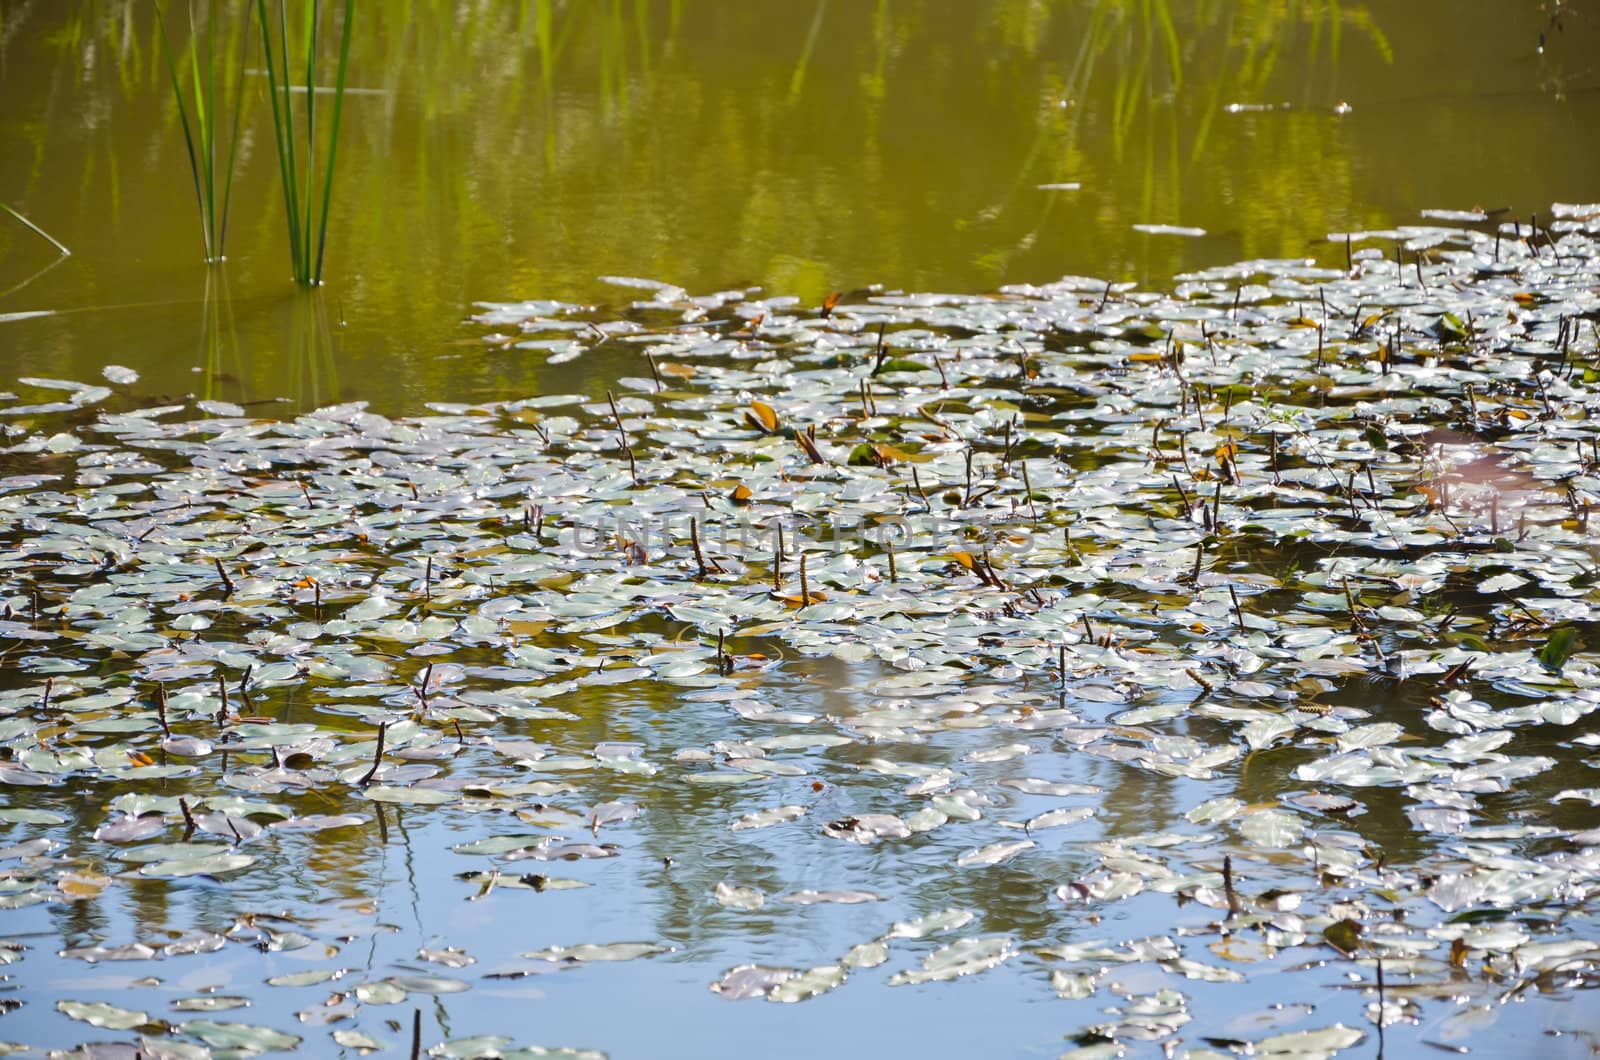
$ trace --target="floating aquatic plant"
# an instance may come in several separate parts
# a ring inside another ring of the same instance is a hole
[[[260,968],[270,993],[305,997],[292,1020],[158,1022],[127,998],[63,996],[25,963],[22,995],[59,1019],[192,1048],[279,1048],[331,1021],[352,1049],[395,1033],[394,1006],[413,1003],[412,1043],[423,1046],[418,1001],[533,979],[551,999],[629,978],[738,1002],[803,1003],[835,991],[938,990],[939,1005],[964,1003],[959,980],[1003,981],[1040,1020],[994,1021],[994,1036],[1089,1057],[1143,1041],[1243,1055],[1328,1056],[1381,1034],[1392,1047],[1520,1028],[1518,999],[1554,1020],[1558,994],[1596,985],[1600,839],[1592,825],[1600,660],[1578,632],[1600,618],[1587,520],[1600,496],[1600,208],[1567,208],[1547,225],[1426,224],[1331,240],[1332,262],[1259,260],[1190,274],[1169,294],[1081,277],[979,297],[872,291],[819,308],[739,290],[706,296],[620,277],[644,295],[615,318],[547,302],[481,306],[481,328],[530,356],[583,355],[602,340],[636,350],[638,369],[599,394],[551,394],[392,419],[350,403],[275,422],[213,398],[154,404],[124,368],[95,383],[30,377],[8,403],[0,632],[11,681],[0,691],[1,911],[196,888],[237,922],[80,921],[50,955],[0,942],[0,962],[246,961],[281,952],[318,964]],[[386,850],[404,845],[410,877],[499,926],[470,938],[407,938],[387,961],[349,943],[393,928],[379,902]],[[504,1039],[448,1036],[439,1055],[511,1053]],[[176,1009],[224,1008],[249,992],[230,988]],[[273,886],[272,915],[242,897]],[[872,372],[897,357],[921,370]]]

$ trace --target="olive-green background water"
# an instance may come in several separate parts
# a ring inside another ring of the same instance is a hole
[[[1366,5],[1320,0],[781,0],[469,3],[422,0],[359,4],[324,291],[313,299],[292,291],[264,80],[253,75],[225,267],[205,266],[183,141],[161,58],[152,3],[0,0],[0,197],[73,250],[66,260],[9,217],[0,217],[0,363],[8,374],[96,378],[107,362],[136,367],[149,394],[314,404],[362,398],[395,413],[435,400],[481,400],[552,389],[591,389],[634,366],[612,349],[552,369],[537,351],[485,346],[465,320],[478,300],[621,301],[638,294],[600,282],[604,274],[656,277],[698,292],[752,285],[815,303],[828,291],[866,286],[978,290],[1077,273],[1160,285],[1185,268],[1257,256],[1343,255],[1318,242],[1329,232],[1417,222],[1419,208],[1510,207],[1521,215],[1600,195],[1600,12],[1589,6],[1498,0],[1424,0]],[[1205,229],[1204,237],[1140,234],[1142,222]],[[170,24],[181,47],[188,26],[179,4]]]

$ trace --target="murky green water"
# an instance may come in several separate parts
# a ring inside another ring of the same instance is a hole
[[[0,1038],[30,1056],[103,1042],[82,1056],[407,1055],[413,1040],[443,1056],[1059,1056],[1594,1055],[1600,879],[1600,607],[1589,513],[1600,503],[1600,207],[1549,208],[1598,198],[1596,26],[1579,13],[1485,4],[833,3],[391,5],[363,10],[326,289],[291,293],[263,104],[253,114],[226,267],[206,269],[147,6],[0,3],[0,196],[74,251],[58,264],[42,239],[0,220]],[[1419,218],[1421,208],[1538,211],[1550,243],[1504,215]]]
[[[410,411],[426,400],[486,399],[594,385],[618,372],[614,361],[551,370],[524,351],[456,345],[473,301],[539,298],[617,303],[627,296],[596,277],[640,274],[700,291],[756,285],[815,304],[828,290],[864,287],[972,291],[1075,273],[1159,284],[1181,269],[1254,257],[1312,254],[1326,233],[1413,220],[1421,207],[1510,207],[1523,217],[1558,201],[1588,201],[1600,162],[1600,21],[1578,10],[1555,25],[1542,5],[1480,0],[1398,4],[1219,2],[647,2],[370,5],[354,38],[349,102],[324,305],[291,296],[266,99],[255,98],[236,191],[229,266],[207,281],[176,112],[169,100],[149,3],[59,2],[0,6],[0,195],[70,247],[74,257],[0,298],[0,313],[54,311],[55,317],[6,324],[0,338],[14,371],[93,377],[108,359],[131,365],[166,392],[250,401],[287,396],[299,406],[367,399],[384,412]],[[8,221],[0,226],[0,292],[25,281],[54,257],[48,246]],[[1197,238],[1140,234],[1142,223],[1204,228]]]

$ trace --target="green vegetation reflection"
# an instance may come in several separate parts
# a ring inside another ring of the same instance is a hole
[[[1587,24],[1452,4],[1463,38],[1455,54],[1436,54],[1434,8],[1379,11],[1354,3],[1188,0],[728,5],[660,0],[486,4],[416,0],[366,7],[350,21],[325,4],[317,47],[322,89],[333,88],[349,28],[336,195],[325,197],[326,173],[284,184],[270,100],[283,101],[283,74],[249,63],[226,234],[234,291],[249,300],[281,284],[283,255],[314,275],[326,221],[326,275],[349,323],[345,377],[391,411],[437,396],[508,396],[543,382],[516,352],[465,363],[449,354],[455,325],[474,300],[522,297],[615,300],[601,275],[650,276],[703,290],[754,285],[807,300],[876,283],[907,289],[972,290],[1081,272],[1154,282],[1218,260],[1310,254],[1329,231],[1388,223],[1421,206],[1514,205],[1525,213],[1571,195],[1563,175],[1594,170],[1597,149],[1567,128],[1594,107],[1579,64]],[[193,188],[132,177],[190,172],[184,127],[152,8],[79,2],[9,11],[0,69],[11,105],[0,123],[19,148],[0,162],[6,201],[75,250],[78,260],[29,285],[4,311],[94,309],[57,327],[33,323],[17,346],[36,359],[81,359],[129,331],[103,307],[201,296],[204,281],[192,272]],[[201,66],[237,54],[232,37],[191,53],[188,25],[169,9],[173,54]],[[140,369],[180,389],[187,366],[136,333]],[[218,75],[214,184],[224,191],[232,85]],[[1,290],[22,280],[26,231],[0,225]],[[243,328],[240,341],[253,360],[277,359],[283,337]],[[213,0],[217,26],[256,23],[245,0]],[[300,131],[305,77],[297,43],[290,102]],[[316,129],[330,129],[333,99],[324,92]],[[1430,103],[1426,123],[1405,107],[1408,98]],[[1481,128],[1495,129],[1495,151],[1479,150]],[[204,214],[222,221],[226,191]]]

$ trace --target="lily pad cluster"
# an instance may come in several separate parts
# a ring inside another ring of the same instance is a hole
[[[276,1050],[399,1048],[413,1031],[383,1008],[533,977],[549,997],[602,980],[611,961],[696,969],[698,1000],[804,1002],[851,989],[959,990],[945,981],[1016,972],[1022,994],[1050,999],[1066,1056],[1113,1056],[1150,1041],[1180,1056],[1327,1056],[1375,1036],[1451,1045],[1534,996],[1558,998],[1598,982],[1600,563],[1590,525],[1600,489],[1600,207],[1568,206],[1542,224],[1479,219],[1330,236],[1328,261],[1252,261],[1191,274],[1166,293],[1082,277],[970,296],[862,290],[815,307],[742,289],[705,296],[622,277],[645,297],[613,312],[546,301],[482,306],[472,325],[488,342],[552,361],[625,356],[637,369],[595,390],[385,418],[356,403],[273,421],[218,402],[149,401],[125,368],[101,384],[29,378],[0,410],[0,658],[0,916],[56,925],[55,962],[131,963],[160,985],[169,960],[300,951],[308,967],[258,980],[305,996],[290,1027],[230,1021],[249,984],[173,1000],[168,1014],[50,990],[36,932],[0,948],[26,985],[14,999],[110,1034],[147,1056],[241,1056]],[[402,932],[418,957],[388,968],[355,962],[352,943],[390,921],[360,881],[409,821],[435,848],[417,870],[494,909],[603,909],[608,888],[656,890],[649,936],[574,938],[537,913],[532,936],[458,944]],[[228,919],[173,927],[139,914],[136,937],[107,937],[73,913],[151,890],[222,894]],[[587,1055],[532,1046],[511,1010],[504,1025],[419,1042],[441,1056]],[[1279,1006],[1252,1021],[1207,1014],[1270,969]],[[325,923],[270,913],[287,897],[313,906],[338,879],[343,912]]]

